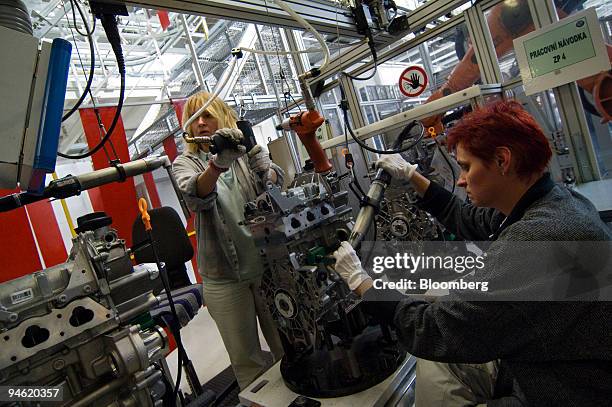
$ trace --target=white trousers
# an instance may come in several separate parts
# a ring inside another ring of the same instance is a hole
[[[283,351],[279,336],[264,299],[260,295],[259,291],[260,279],[252,279],[233,283],[204,283],[203,288],[205,301],[209,311],[217,326],[230,359],[232,367],[241,389],[245,388],[268,367],[260,343],[257,327],[257,319],[276,362],[282,357]]]

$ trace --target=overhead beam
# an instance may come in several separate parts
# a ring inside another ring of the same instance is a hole
[[[146,8],[163,9],[184,13],[204,15],[221,19],[234,20],[257,24],[281,26],[281,27],[301,30],[305,29],[290,16],[276,5],[272,0],[129,0],[122,1],[114,0],[101,0],[110,3],[122,3]],[[362,38],[363,36],[357,33],[350,11],[344,7],[326,0],[284,0],[293,10],[306,20],[319,32],[323,34],[339,35],[354,38]],[[390,43],[398,39],[386,33],[379,33],[376,38],[377,42]]]
[[[490,84],[486,85],[475,85],[463,90],[430,102],[426,104],[419,105],[409,110],[395,114],[384,119],[354,130],[355,136],[364,141],[377,135],[405,127],[409,123],[414,120],[420,120],[433,115],[445,112],[456,107],[470,103],[476,100],[480,101],[484,96],[494,94],[501,94],[501,85],[497,84]],[[346,142],[346,135],[340,135],[321,143],[322,148],[326,149],[338,146]]]

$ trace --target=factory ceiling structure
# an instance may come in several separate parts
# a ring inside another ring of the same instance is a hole
[[[119,26],[126,62],[126,90],[124,108],[122,115],[132,157],[142,156],[159,144],[169,134],[178,133],[179,126],[171,104],[172,100],[183,99],[200,90],[212,90],[228,66],[232,48],[240,47],[268,51],[269,55],[247,54],[241,61],[222,97],[255,124],[278,114],[278,110],[301,98],[297,80],[298,71],[309,69],[321,62],[322,52],[286,56],[285,50],[305,50],[318,47],[316,39],[301,29],[293,19],[271,2],[255,0],[251,1],[217,0],[196,1],[178,0],[131,0],[129,16],[120,18]],[[35,36],[41,38],[64,38],[74,45],[66,97],[66,108],[72,106],[82,93],[89,78],[94,56],[91,90],[83,105],[87,107],[116,106],[120,86],[117,65],[110,45],[101,27],[95,30],[95,22],[87,2],[80,0],[27,0]],[[288,2],[324,36],[334,57],[356,46],[364,38],[356,30],[343,1],[310,0],[306,3]],[[401,11],[408,15],[411,27],[418,30],[401,39],[382,32],[375,36],[376,46],[382,50],[390,44],[409,40],[463,12],[472,3],[461,0],[429,2],[421,0],[397,1]],[[457,61],[454,37],[462,34],[459,29],[432,39],[429,43],[429,61],[424,61],[418,48],[408,50],[394,61],[431,65],[436,73],[434,80],[443,81]],[[75,153],[86,149],[80,122],[75,116],[63,124],[60,151]],[[604,0],[589,0],[585,7],[596,6],[600,15],[612,15],[612,6]],[[369,52],[364,52],[363,57],[355,66],[372,60]],[[88,43],[87,33],[92,32],[92,46]],[[438,16],[436,20],[430,21],[432,14]]]

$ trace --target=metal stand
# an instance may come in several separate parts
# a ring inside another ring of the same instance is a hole
[[[399,391],[404,396],[414,384],[414,375],[416,367],[416,358],[409,354],[404,361],[396,371],[386,379],[373,387],[351,395],[333,398],[317,398],[322,407],[356,406],[365,407],[380,407],[388,405],[396,399]],[[240,402],[245,405],[255,404],[264,407],[288,406],[300,395],[290,390],[285,384],[280,372],[280,362],[278,362],[239,394]]]

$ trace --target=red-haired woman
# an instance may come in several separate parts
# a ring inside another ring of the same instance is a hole
[[[427,302],[374,289],[371,278],[363,270],[356,254],[348,243],[344,242],[336,253],[336,271],[347,281],[348,285],[366,300],[384,300],[369,304],[371,313],[395,326],[408,352],[420,358],[417,370],[417,407],[483,405],[578,406],[608,406],[612,397],[612,303],[599,301],[582,302],[488,301],[462,300],[452,292],[449,297],[452,301]],[[461,170],[457,185],[465,189],[471,203],[467,203],[418,173],[415,165],[408,163],[399,155],[383,156],[376,164],[396,178],[409,180],[421,198],[420,205],[461,239],[475,241],[491,241],[486,253],[492,258],[502,258],[509,241],[529,241],[535,248],[540,242],[575,241],[605,242],[612,239],[612,232],[600,219],[594,206],[584,197],[552,181],[546,169],[552,154],[547,139],[533,118],[515,101],[496,103],[470,113],[448,133],[448,148],[454,151]],[[519,293],[543,272],[532,265],[537,260],[526,253],[515,261],[498,261],[486,276],[492,282],[515,282],[514,292]],[[497,377],[503,371],[509,388],[501,391]],[[509,395],[503,400],[491,400],[501,395]]]

